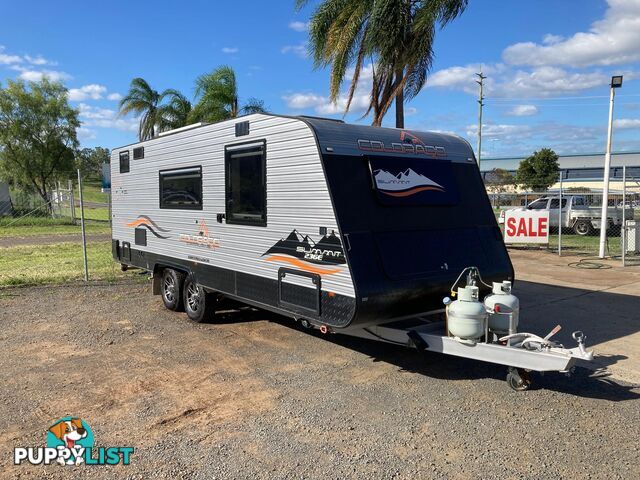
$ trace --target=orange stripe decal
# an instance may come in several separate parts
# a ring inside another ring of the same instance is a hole
[[[147,220],[143,218],[140,218],[126,224],[127,227],[136,227],[143,224],[146,225],[152,226],[150,222]]]
[[[288,263],[308,272],[317,274],[322,275],[331,275],[342,271],[342,268],[324,269],[317,267],[312,266],[303,261],[296,258],[280,255],[271,255],[264,260],[269,261],[280,261]]]
[[[397,197],[404,197],[408,196],[424,191],[430,190],[443,191],[441,188],[430,186],[424,186],[418,187],[405,191],[401,192],[392,192],[383,190],[382,193],[392,196]]]

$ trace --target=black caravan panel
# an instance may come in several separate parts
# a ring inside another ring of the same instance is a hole
[[[373,323],[443,308],[442,298],[450,294],[450,287],[464,267],[477,266],[486,282],[513,279],[513,270],[471,149],[466,141],[452,136],[390,129],[346,125],[310,120],[316,130],[328,184],[341,233],[351,247],[345,253],[351,269],[358,303],[356,315],[352,323]]]

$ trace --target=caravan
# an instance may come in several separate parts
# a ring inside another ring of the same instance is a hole
[[[339,332],[501,363],[507,361],[497,352],[523,349],[499,346],[488,329],[482,339],[489,350],[459,351],[449,341],[477,343],[476,339],[456,339],[439,321],[444,309],[443,301],[466,268],[473,265],[468,283],[477,283],[481,291],[488,293],[487,282],[513,282],[513,269],[469,143],[458,136],[347,124],[329,119],[255,114],[214,124],[200,124],[171,131],[147,141],[113,149],[111,165],[113,256],[124,268],[137,267],[153,272],[153,293],[160,294],[167,309],[184,310],[191,319],[199,322],[213,315],[217,301],[224,296],[290,317],[324,332]],[[554,354],[558,358],[540,368],[564,370],[575,360],[571,354]],[[509,366],[538,369],[536,362],[509,360]]]

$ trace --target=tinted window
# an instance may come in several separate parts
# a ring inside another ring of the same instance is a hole
[[[528,208],[531,209],[535,210],[540,209],[546,209],[548,200],[546,199],[541,199],[535,201],[530,204]]]
[[[558,209],[559,203],[559,199],[552,199],[550,203],[550,209]],[[562,208],[565,208],[566,206],[566,202],[567,202],[566,198],[563,198],[562,201]]]
[[[161,171],[159,174],[160,208],[167,209],[202,209],[202,172],[201,167],[187,168]]]
[[[229,147],[225,150],[226,170],[226,215],[227,223],[234,223],[266,226],[266,166],[265,143],[239,147]]]
[[[120,173],[128,173],[130,170],[130,162],[129,151],[127,150],[128,151],[123,151],[119,153],[119,169]]]

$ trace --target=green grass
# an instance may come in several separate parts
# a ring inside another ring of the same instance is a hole
[[[45,235],[70,234],[80,233],[81,229],[79,224],[74,224],[70,218],[31,217],[17,218],[0,218],[0,238],[13,237],[25,237]],[[87,222],[85,225],[87,233],[96,234],[107,234],[111,231],[108,223],[97,223]]]
[[[568,253],[590,253],[597,254],[599,251],[599,231],[594,235],[588,235],[584,236],[565,233],[563,232],[561,237],[562,249]],[[619,235],[610,235],[607,240],[607,246],[606,251],[608,255],[621,255],[621,240]],[[550,235],[549,248],[557,251],[559,238],[558,233]]]
[[[109,211],[108,207],[89,208],[85,206],[84,215],[86,220],[93,220],[107,222],[109,221]],[[80,215],[80,211],[78,206],[76,209],[76,215],[79,219]]]
[[[109,194],[101,192],[101,183],[83,183],[83,199],[85,202],[108,203],[109,201]],[[74,194],[77,204],[79,201],[79,193],[76,188]]]
[[[0,248],[0,287],[37,284],[62,283],[71,281],[82,280],[84,276],[82,246],[78,243],[60,243],[55,245],[23,246]],[[119,266],[112,258],[110,242],[88,243],[88,251],[89,279],[94,280],[105,280],[112,281],[126,277],[135,277],[137,271],[121,272]]]

